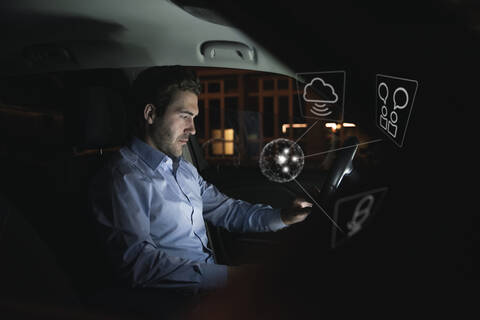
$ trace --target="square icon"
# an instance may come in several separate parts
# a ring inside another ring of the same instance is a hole
[[[376,77],[376,119],[375,119],[377,127],[399,147],[403,146],[404,141],[418,86],[418,81],[379,74]]]
[[[364,228],[370,222],[372,217],[377,211],[388,189],[385,187],[357,194],[352,196],[345,197],[340,199],[335,203],[333,220],[343,232],[339,231],[336,227],[332,227],[331,247],[333,248],[337,247],[352,237]]]
[[[319,120],[328,120],[332,121],[343,122],[344,110],[345,82],[345,71],[327,71],[323,72],[315,72],[297,73],[297,84],[300,112],[304,118],[311,118]]]

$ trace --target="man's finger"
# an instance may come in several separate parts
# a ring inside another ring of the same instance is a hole
[[[294,214],[297,215],[306,214],[310,214],[310,213],[312,209],[311,207],[305,207],[301,208],[298,208],[294,210]]]
[[[297,198],[294,202],[294,206],[297,207],[303,208],[308,207],[312,207],[313,205],[313,204],[303,199]]]
[[[313,204],[307,201],[303,201],[301,204],[302,209],[303,208],[308,207],[312,208],[310,207],[313,207]]]

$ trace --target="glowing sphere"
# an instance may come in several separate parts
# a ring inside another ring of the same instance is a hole
[[[264,147],[260,155],[259,163],[262,173],[271,181],[282,183],[290,181],[296,178],[300,173],[303,168],[304,162],[304,155],[300,146],[293,141],[287,139],[282,138],[271,141]]]

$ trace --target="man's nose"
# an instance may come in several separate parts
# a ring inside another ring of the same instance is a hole
[[[188,126],[186,127],[185,132],[190,134],[191,135],[195,135],[196,132],[194,120],[192,118]]]

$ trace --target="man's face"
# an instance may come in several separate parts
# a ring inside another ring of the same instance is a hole
[[[147,143],[170,156],[177,157],[181,156],[183,147],[188,141],[190,135],[195,135],[195,130],[194,119],[198,114],[198,97],[194,92],[177,90],[174,94],[171,102],[167,107],[163,116],[159,117],[154,117],[152,122],[148,122],[146,138]]]

